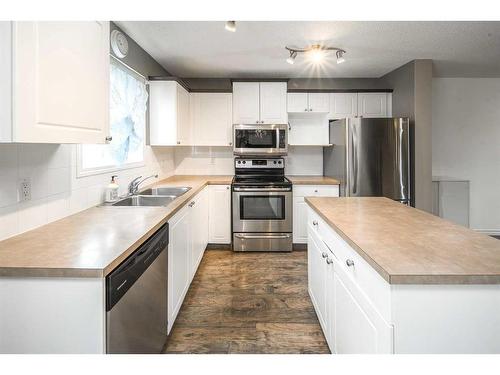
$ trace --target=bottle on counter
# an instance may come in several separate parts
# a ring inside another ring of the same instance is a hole
[[[118,200],[118,195],[119,185],[117,184],[115,179],[119,176],[115,175],[112,175],[114,176],[111,176],[111,181],[109,185],[108,185],[106,189],[105,200],[107,202],[113,202],[117,200]]]

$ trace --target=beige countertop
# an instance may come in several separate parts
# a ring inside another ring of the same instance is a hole
[[[230,184],[233,176],[182,176],[176,175],[149,186],[191,186],[190,190],[167,207],[125,207],[103,206],[94,207],[0,242],[0,276],[35,277],[104,277],[126,258],[205,186],[209,184]]]
[[[333,178],[322,176],[306,176],[290,175],[285,176],[288,177],[293,184],[298,185],[337,185],[341,182]]]
[[[305,201],[387,281],[392,284],[500,284],[500,241],[452,223],[417,209],[411,208],[385,198],[332,198],[310,197]]]

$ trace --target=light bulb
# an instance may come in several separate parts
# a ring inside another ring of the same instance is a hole
[[[225,28],[227,31],[234,32],[236,31],[236,22],[234,21],[226,21],[225,26]]]
[[[345,62],[345,58],[343,56],[344,52],[340,51],[338,51],[336,52],[337,60],[337,64],[340,64]]]
[[[297,57],[297,52],[293,51],[291,51],[290,54],[290,56],[286,59],[287,63],[291,64],[293,65],[295,61],[296,55]]]
[[[311,59],[314,63],[320,63],[324,58],[324,52],[319,46],[315,46],[309,51],[309,55]]]

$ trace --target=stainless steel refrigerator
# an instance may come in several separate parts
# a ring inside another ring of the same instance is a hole
[[[330,122],[330,142],[333,146],[324,148],[323,170],[325,175],[340,180],[340,195],[357,197],[378,196],[384,196],[406,204],[411,204],[410,177],[410,159],[409,122],[408,118],[348,118]]]

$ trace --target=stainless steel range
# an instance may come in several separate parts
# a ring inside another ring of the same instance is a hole
[[[284,158],[235,158],[235,176],[232,183],[233,237],[233,251],[292,251],[292,183],[284,175]]]

